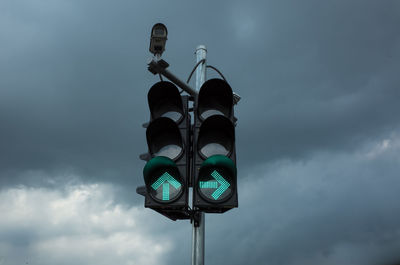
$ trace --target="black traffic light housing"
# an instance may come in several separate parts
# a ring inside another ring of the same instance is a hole
[[[190,174],[190,121],[191,119],[188,110],[188,96],[181,96],[177,88],[172,82],[162,81],[153,85],[148,92],[148,101],[150,112],[150,121],[147,125],[146,136],[148,148],[148,154],[142,157],[146,158],[147,162],[143,170],[144,181],[146,189],[145,202],[145,207],[150,208],[174,220],[179,219],[186,219],[190,218],[187,213],[188,205],[188,185]]]
[[[231,88],[228,83],[220,79],[210,79],[203,84],[196,99],[194,107],[193,148],[193,173],[194,178],[193,185],[193,205],[195,208],[208,213],[222,213],[233,208],[238,207],[237,182],[236,158],[235,137],[235,126],[236,118],[234,117],[233,100],[233,93]]]

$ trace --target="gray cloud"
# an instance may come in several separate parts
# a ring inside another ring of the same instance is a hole
[[[323,149],[337,150],[353,148],[372,137],[387,133],[398,124],[398,78],[395,69],[399,61],[396,1],[377,2],[369,1],[339,2],[324,4],[314,1],[298,3],[288,1],[277,3],[270,2],[251,5],[241,2],[213,4],[211,10],[206,5],[198,7],[185,3],[180,12],[173,3],[161,3],[151,2],[144,4],[118,2],[111,6],[105,1],[90,3],[73,2],[48,6],[31,4],[26,1],[17,4],[4,2],[2,34],[5,45],[2,52],[1,110],[2,138],[3,179],[12,172],[24,170],[77,170],[90,181],[101,179],[133,185],[139,184],[142,164],[136,157],[145,150],[144,129],[139,126],[147,120],[146,91],[157,78],[146,71],[149,30],[153,22],[162,21],[168,25],[170,34],[165,57],[171,64],[171,69],[185,80],[194,62],[193,49],[200,43],[208,44],[209,62],[223,70],[233,88],[244,98],[235,111],[239,119],[238,132],[238,155],[243,166],[284,158],[299,159],[310,152]],[[201,13],[209,14],[205,20]],[[216,74],[209,72],[210,78]]]
[[[221,215],[207,214],[206,219],[206,264],[258,264],[263,261],[273,264],[334,264],[341,263],[381,265],[399,260],[398,250],[400,239],[398,192],[400,185],[398,177],[400,148],[400,139],[397,133],[388,138],[378,139],[352,153],[320,153],[302,161],[280,160],[273,163],[260,164],[239,181],[240,207]],[[140,207],[132,207],[115,202],[119,192],[113,185],[96,184],[85,185],[71,183],[62,185],[63,190],[24,187],[5,189],[0,193],[0,211],[7,214],[0,221],[0,256],[5,257],[10,264],[28,260],[32,264],[69,264],[79,261],[102,264],[118,258],[122,264],[133,261],[137,264],[148,264],[149,246],[153,249],[157,242],[166,246],[156,249],[158,256],[152,262],[159,264],[187,264],[190,259],[190,247],[191,227],[188,221],[172,222],[150,210]],[[87,255],[88,251],[97,255]],[[82,252],[82,245],[86,251]]]
[[[399,260],[398,250],[400,242],[398,191],[400,184],[397,173],[399,169],[399,141],[392,139],[390,144],[378,144],[372,148],[365,148],[354,153],[328,154],[320,154],[301,162],[290,161],[286,160],[259,166],[247,174],[247,178],[240,183],[240,207],[222,216],[214,215],[207,216],[208,264],[257,264],[261,263],[278,264],[383,264]]]
[[[399,108],[397,102],[399,98],[398,85],[400,81],[392,66],[399,63],[398,37],[399,33],[395,25],[400,20],[396,10],[397,3],[387,1],[378,3],[371,1],[336,2],[329,4],[313,1],[312,4],[298,3],[283,4],[275,6],[271,3],[269,7],[265,9],[268,14],[260,25],[273,29],[267,30],[268,37],[251,42],[239,61],[252,61],[252,67],[237,66],[242,68],[242,74],[234,76],[237,87],[244,89],[244,99],[242,105],[237,107],[240,120],[239,132],[243,135],[253,135],[245,142],[239,143],[241,150],[260,158],[256,162],[275,159],[280,157],[300,158],[304,155],[315,150],[328,149],[350,150],[368,140],[372,135],[376,136],[387,133],[399,124],[398,117]],[[251,111],[241,111],[247,102],[246,109]]]
[[[267,259],[272,264],[362,264],[376,264],[396,262],[396,250],[399,246],[397,193],[399,110],[400,15],[398,1],[336,1],[327,3],[319,1],[239,1],[223,2],[203,1],[202,5],[178,1],[80,1],[32,3],[26,0],[12,1],[7,0],[0,3],[0,184],[0,191],[6,194],[15,187],[49,190],[44,195],[48,200],[71,185],[112,185],[116,202],[142,205],[144,199],[134,193],[135,186],[143,184],[142,175],[143,162],[137,156],[146,150],[145,131],[141,126],[148,118],[146,95],[149,87],[159,79],[146,71],[149,32],[153,23],[162,22],[168,26],[169,37],[164,57],[170,64],[170,70],[185,80],[195,63],[194,48],[201,43],[208,47],[208,62],[221,70],[242,100],[235,110],[239,121],[236,127],[240,207],[225,214],[207,216],[207,264],[258,264]],[[162,256],[169,262],[185,264],[190,260],[190,225],[171,222],[153,212],[148,218],[156,222],[143,224],[148,237],[163,234],[171,237],[171,247]],[[14,258],[13,263],[23,262],[23,255],[35,256],[26,246],[44,239],[31,225],[24,229],[19,226],[0,228],[0,250]],[[63,234],[61,230],[55,229],[44,236]],[[71,262],[76,263],[81,254],[77,249]],[[53,265],[57,260],[57,256],[50,256]],[[210,70],[207,77],[217,77]],[[103,232],[93,231],[94,238]],[[220,241],[230,242],[225,248]],[[65,253],[54,252],[63,258]]]
[[[29,188],[23,187],[6,189],[0,192],[1,203],[0,210],[7,213],[0,221],[0,259],[5,264],[70,264],[74,263],[97,264],[108,264],[117,261],[121,264],[163,264],[162,257],[172,246],[171,238],[166,238],[161,232],[157,236],[152,233],[158,230],[153,228],[161,225],[151,221],[156,220],[151,212],[146,210],[115,203],[113,197],[116,191],[111,185],[66,185],[64,192],[41,188]]]

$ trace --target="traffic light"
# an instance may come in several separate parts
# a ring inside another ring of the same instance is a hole
[[[145,202],[145,206],[165,215],[173,220],[180,219],[187,219],[188,197],[188,183],[190,164],[189,156],[190,148],[190,116],[188,113],[188,96],[181,96],[176,86],[170,82],[162,81],[153,85],[148,92],[148,101],[150,112],[150,121],[146,126],[146,136],[148,148],[148,153],[143,157],[148,161],[144,167],[143,173],[146,190]]]
[[[212,213],[222,213],[230,209],[238,206],[237,183],[236,155],[235,144],[235,124],[236,120],[233,109],[233,93],[231,88],[228,83],[220,79],[210,79],[203,84],[196,99],[194,107],[193,153],[193,174],[194,178],[193,187],[193,206],[202,211]]]

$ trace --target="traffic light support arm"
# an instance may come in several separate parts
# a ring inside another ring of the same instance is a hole
[[[151,73],[156,74],[161,74],[189,94],[194,97],[199,93],[192,88],[166,69],[169,65],[166,61],[162,60],[163,59],[159,60],[152,59],[148,64],[148,69]]]

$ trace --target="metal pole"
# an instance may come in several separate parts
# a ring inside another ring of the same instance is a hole
[[[197,67],[196,72],[196,88],[197,92],[199,91],[201,86],[206,80],[206,61],[203,61],[205,62],[201,64]],[[203,45],[199,45],[196,49],[196,55],[197,63],[202,60],[206,60],[206,55],[207,51],[205,46]]]
[[[204,265],[205,236],[205,216],[204,212],[201,212],[198,224],[193,221],[192,234],[192,265]],[[196,70],[196,91],[198,92],[201,86],[206,80],[206,53],[207,51],[205,45],[199,45],[196,49],[196,53],[197,63],[204,59],[204,63],[199,65]]]

